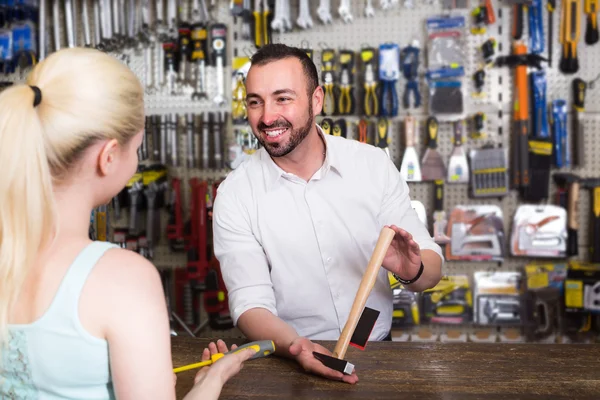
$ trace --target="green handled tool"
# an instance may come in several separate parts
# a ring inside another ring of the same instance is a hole
[[[248,343],[238,347],[237,348],[226,353],[217,353],[211,356],[211,359],[209,360],[180,367],[173,369],[174,373],[177,373],[189,370],[208,366],[219,360],[221,358],[228,354],[236,353],[249,348],[253,349],[256,353],[248,360],[251,360],[268,356],[275,352],[275,345],[273,341],[269,340],[262,340]]]

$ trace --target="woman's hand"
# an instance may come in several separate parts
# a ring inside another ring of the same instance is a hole
[[[211,365],[200,369],[196,375],[194,382],[196,384],[205,378],[208,373],[211,372],[211,378],[215,378],[220,380],[221,384],[225,384],[228,380],[239,372],[243,366],[243,362],[247,360],[255,354],[255,350],[249,349],[232,354],[228,354]],[[211,356],[218,353],[226,353],[230,351],[224,341],[220,339],[216,343],[212,342],[204,350],[200,361],[205,361],[210,360]],[[235,350],[238,347],[235,344],[231,346],[231,351]]]
[[[251,349],[245,349],[236,353],[228,354],[219,359],[209,366],[201,368],[197,373],[194,380],[194,386],[190,392],[185,396],[184,400],[218,400],[221,391],[224,384],[241,370],[243,363],[255,354],[255,350]],[[207,361],[211,359],[211,355],[219,353],[226,353],[229,351],[225,342],[219,339],[216,343],[212,342],[204,350],[202,354],[201,361]],[[235,350],[238,346],[232,345],[230,350]]]

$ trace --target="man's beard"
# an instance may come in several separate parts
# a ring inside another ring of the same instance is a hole
[[[256,136],[258,140],[271,157],[283,157],[291,152],[307,137],[313,124],[314,118],[312,110],[312,104],[309,104],[309,115],[305,125],[297,129],[292,129],[292,125],[286,120],[278,120],[269,126],[266,125],[262,122],[258,124],[257,128],[259,132]],[[289,128],[290,130],[287,142],[281,143],[271,143],[264,140],[263,134],[262,130],[269,128]]]

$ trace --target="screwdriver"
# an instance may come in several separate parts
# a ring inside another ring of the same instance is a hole
[[[574,147],[575,151],[574,164],[576,166],[583,166],[584,162],[584,132],[583,125],[580,120],[580,115],[585,109],[585,105],[586,83],[580,78],[575,78],[572,82],[574,116],[573,121]]]
[[[585,38],[586,44],[591,45],[597,43],[599,39],[599,34],[597,20],[598,4],[598,0],[585,0],[585,12],[587,15],[587,22]]]
[[[180,367],[173,369],[174,373],[177,373],[193,369],[209,366],[221,358],[228,354],[232,354],[250,348],[257,352],[248,360],[265,357],[271,355],[275,350],[275,345],[273,341],[269,340],[263,340],[248,343],[226,353],[218,353],[211,355],[211,359],[206,361],[201,362]]]

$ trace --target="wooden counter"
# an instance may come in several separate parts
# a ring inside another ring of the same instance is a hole
[[[600,399],[600,345],[588,344],[576,345],[572,344],[440,343],[370,342],[364,352],[350,346],[346,358],[356,366],[359,382],[355,385],[332,381],[308,374],[292,361],[273,356],[246,362],[243,369],[224,386],[221,399],[332,399],[340,397],[344,400],[355,399],[414,399],[470,400],[475,399],[545,399]],[[173,362],[175,367],[198,362],[202,351],[210,340],[175,336],[172,340]],[[191,387],[196,370],[178,374],[177,387],[178,399],[182,399]],[[244,343],[244,339],[226,339],[227,345]],[[332,351],[335,346],[333,342],[319,342]]]

